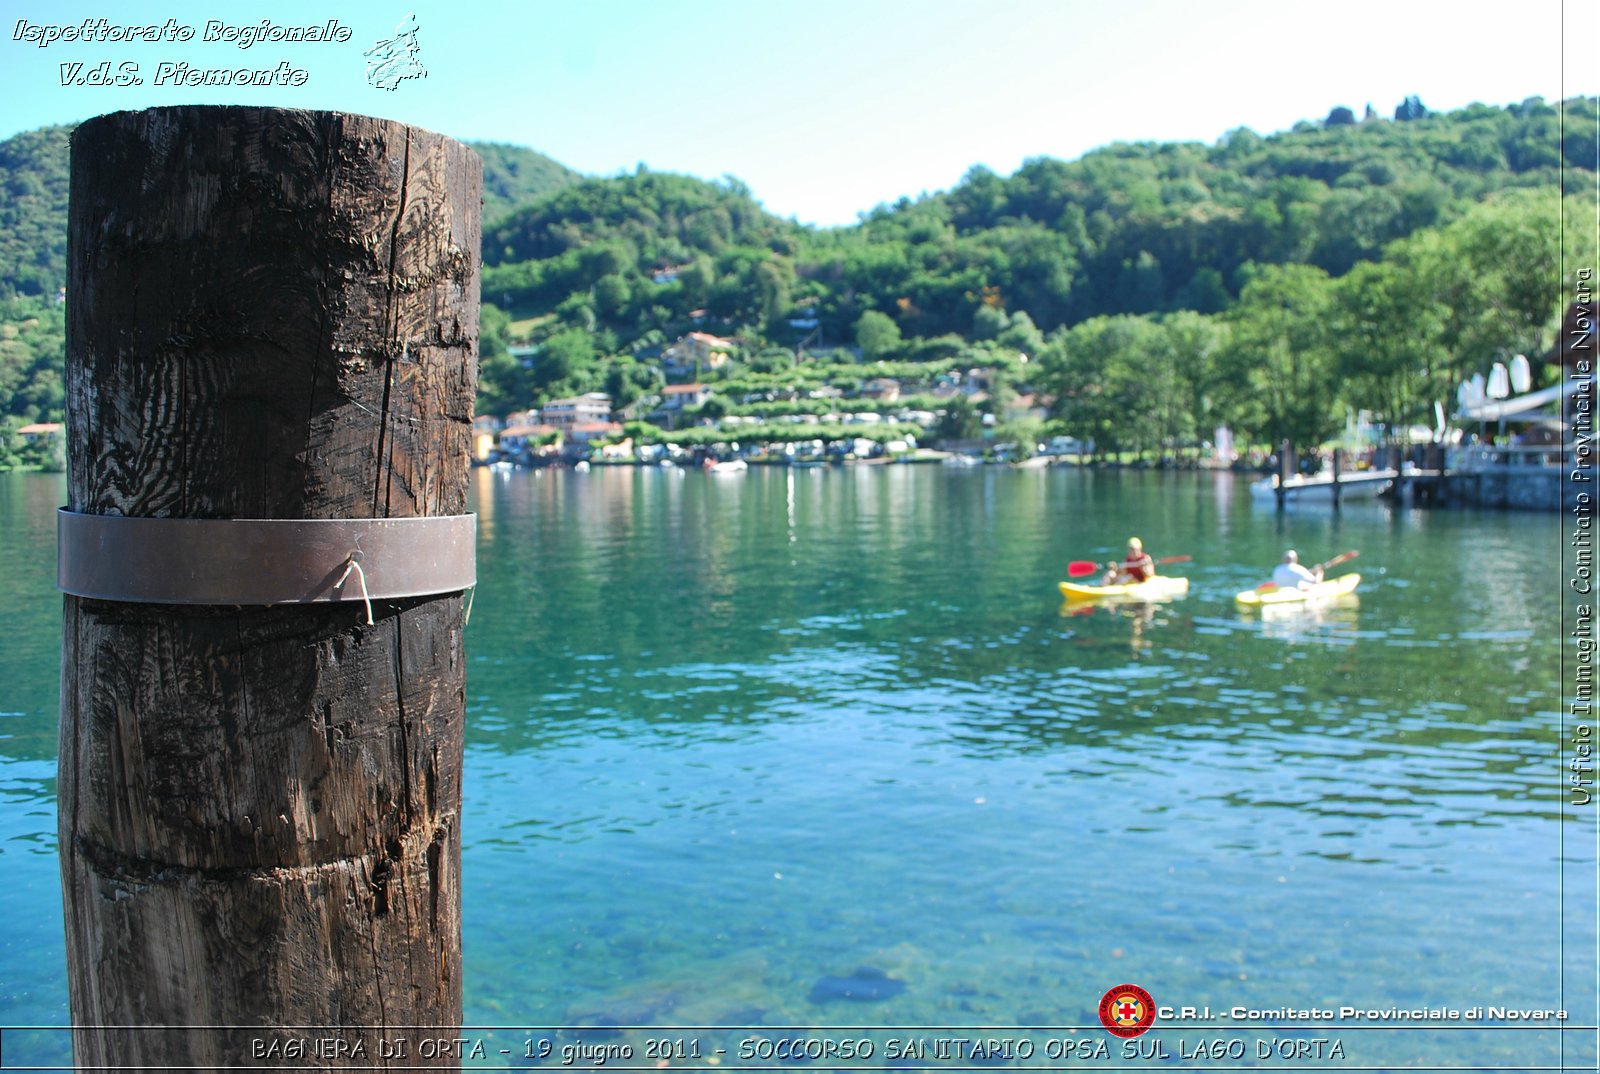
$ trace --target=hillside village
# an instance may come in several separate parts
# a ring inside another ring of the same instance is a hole
[[[934,461],[952,454],[1007,459],[1027,458],[1041,451],[1082,450],[1082,444],[1060,436],[1044,442],[1050,399],[1012,389],[1009,370],[996,365],[962,368],[950,360],[887,373],[894,363],[862,365],[859,347],[798,350],[792,361],[796,371],[806,362],[809,376],[767,375],[767,386],[743,374],[744,342],[694,330],[647,357],[658,362],[664,383],[620,407],[605,392],[589,392],[500,416],[482,415],[474,423],[474,459],[478,464],[555,465],[581,462],[644,462],[707,457],[783,462],[808,459]],[[537,362],[538,347],[519,345],[509,349],[518,361]],[[1013,367],[1026,367],[1027,356],[1016,351]]]

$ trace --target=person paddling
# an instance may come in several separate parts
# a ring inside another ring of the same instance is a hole
[[[1126,554],[1122,563],[1110,563],[1104,584],[1108,585],[1131,584],[1145,581],[1155,576],[1155,563],[1151,556],[1144,551],[1141,540],[1137,537],[1132,537],[1128,540]]]
[[[1290,549],[1283,554],[1282,561],[1274,570],[1272,576],[1272,583],[1280,588],[1296,588],[1305,589],[1322,581],[1324,568],[1321,564],[1310,570],[1299,563],[1297,551]]]

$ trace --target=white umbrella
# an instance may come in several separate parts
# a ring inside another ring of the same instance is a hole
[[[1486,391],[1489,398],[1496,399],[1505,399],[1510,393],[1510,387],[1508,371],[1503,363],[1495,362],[1491,370]]]
[[[1509,372],[1511,387],[1518,394],[1526,393],[1531,388],[1531,370],[1527,357],[1521,354],[1516,354],[1511,360]]]

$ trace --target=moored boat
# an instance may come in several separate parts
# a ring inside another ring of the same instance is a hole
[[[1313,475],[1294,475],[1282,484],[1282,493],[1291,501],[1301,499],[1331,502],[1336,486],[1341,500],[1376,498],[1387,489],[1398,475],[1397,471],[1384,469],[1342,473],[1336,483],[1332,474],[1326,471]],[[1250,483],[1250,491],[1253,501],[1274,501],[1279,493],[1279,480],[1276,474]]]

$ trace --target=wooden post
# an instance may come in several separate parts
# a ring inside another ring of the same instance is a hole
[[[1290,477],[1295,471],[1292,445],[1287,438],[1280,442],[1278,479],[1276,487],[1276,506],[1279,511],[1284,510],[1286,499],[1286,492],[1285,487]]]
[[[1332,470],[1332,501],[1335,509],[1340,508],[1341,488],[1341,469],[1344,461],[1342,449],[1336,447],[1333,451],[1331,464]]]
[[[60,840],[75,1058],[81,1067],[382,1066],[378,1038],[454,1037],[460,1029],[459,832],[464,700],[462,594],[374,602],[371,627],[359,603],[216,607],[65,599],[59,796]],[[75,512],[165,518],[365,518],[463,514],[476,372],[481,162],[468,148],[438,135],[372,117],[259,108],[176,107],[108,115],[81,124],[72,139],[68,309],[69,508]],[[297,1041],[311,1050],[275,1059],[260,1052]]]

